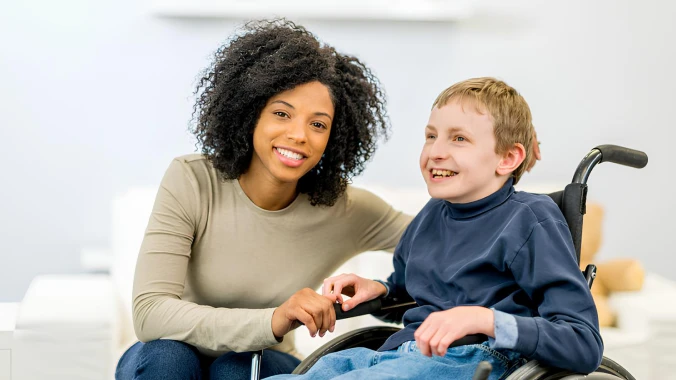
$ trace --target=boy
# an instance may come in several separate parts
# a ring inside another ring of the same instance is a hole
[[[487,360],[494,366],[490,379],[505,378],[528,359],[537,359],[543,364],[585,373],[593,372],[601,362],[603,349],[595,306],[586,282],[579,269],[569,229],[558,206],[547,196],[514,191],[514,186],[534,158],[530,155],[534,133],[529,106],[511,86],[492,78],[475,78],[455,84],[440,94],[434,103],[425,134],[425,142],[420,159],[420,168],[432,198],[410,224],[394,252],[394,271],[386,282],[373,281],[353,275],[341,275],[324,280],[323,294],[341,299],[340,293],[354,296],[343,303],[343,311],[382,295],[409,294],[418,304],[403,316],[404,329],[392,335],[378,351],[358,348],[327,355],[315,364],[305,376],[315,379],[431,378],[470,379],[479,361]],[[486,334],[487,342],[448,348],[451,342],[471,334]]]

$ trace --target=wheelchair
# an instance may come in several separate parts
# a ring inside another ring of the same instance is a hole
[[[646,153],[615,145],[602,145],[594,148],[583,158],[576,170],[571,183],[563,190],[548,194],[560,208],[568,224],[573,240],[578,263],[580,259],[583,217],[586,212],[587,180],[593,168],[599,163],[608,162],[641,169],[647,165],[648,159]],[[529,361],[508,376],[506,380],[536,380],[615,379],[636,380],[633,376],[620,365],[611,359],[604,356],[598,369],[590,374],[582,374],[547,366],[535,360]],[[375,326],[358,329],[342,335],[323,345],[299,364],[292,374],[304,374],[322,357],[327,354],[356,347],[362,347],[376,350],[394,333],[401,329],[391,326]],[[343,319],[367,314],[371,314],[384,321],[401,323],[404,311],[416,306],[415,300],[383,297],[359,305],[347,312],[343,312],[339,304],[335,305],[337,319]],[[453,343],[450,347],[472,344],[479,344],[487,340],[486,335],[476,334],[467,336]],[[473,380],[487,379],[490,374],[490,363],[482,362],[477,367]],[[251,379],[258,380],[262,351],[253,353]],[[596,267],[590,263],[583,272],[590,289],[596,276]]]

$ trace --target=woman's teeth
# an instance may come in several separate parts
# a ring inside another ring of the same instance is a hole
[[[280,154],[288,158],[296,160],[300,160],[304,158],[304,156],[298,153],[293,152],[282,148],[275,148]]]

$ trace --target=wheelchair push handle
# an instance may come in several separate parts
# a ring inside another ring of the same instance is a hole
[[[336,319],[340,320],[363,315],[374,313],[382,308],[382,302],[381,298],[376,298],[376,299],[366,302],[360,304],[356,306],[352,309],[347,311],[348,312],[342,310],[342,304],[338,303],[334,304],[334,308],[336,315]]]
[[[622,165],[637,168],[642,168],[646,166],[648,162],[648,157],[644,152],[620,146],[607,144],[609,145],[601,145],[594,148],[601,152],[601,162],[611,162]]]
[[[622,165],[641,169],[646,166],[648,162],[648,157],[644,152],[620,146],[607,144],[598,146],[591,150],[583,159],[578,166],[573,177],[572,183],[581,184],[586,185],[589,176],[593,168],[598,164],[604,162],[611,162]]]

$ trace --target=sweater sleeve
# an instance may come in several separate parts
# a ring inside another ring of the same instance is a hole
[[[353,228],[356,244],[356,251],[361,252],[383,250],[392,252],[413,217],[396,210],[381,198],[366,190],[349,186],[348,191],[349,204],[348,205],[348,212],[352,213]]]
[[[271,321],[274,309],[238,309],[216,308],[182,300],[187,270],[190,263],[192,243],[195,238],[200,216],[199,188],[196,178],[183,161],[176,159],[171,163],[161,183],[147,227],[136,265],[133,295],[133,319],[136,335],[143,342],[160,339],[178,340],[200,348],[203,352],[246,351],[262,349],[279,343],[272,332]]]
[[[534,317],[515,316],[517,322],[518,336],[514,349],[520,353],[549,365],[578,372],[587,373],[594,371],[602,361],[603,345],[599,331],[597,311],[588,286],[578,266],[569,230],[565,223],[552,219],[546,219],[534,225],[529,237],[511,262],[510,268],[517,282],[535,304],[539,315]]]

